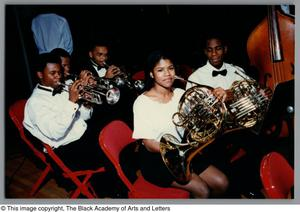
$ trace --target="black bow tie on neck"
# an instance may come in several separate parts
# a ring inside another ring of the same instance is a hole
[[[221,71],[219,71],[213,70],[212,75],[214,77],[219,75],[220,73],[222,76],[226,76],[227,72],[227,70],[225,69]]]
[[[47,91],[52,93],[52,96],[56,96],[54,95],[61,93],[63,90],[63,86],[61,86],[61,85],[56,88],[52,90],[48,88],[43,87],[39,85],[38,84],[38,88],[42,90]]]
[[[102,68],[106,68],[106,66],[102,65],[97,65],[97,71],[101,70]]]
[[[64,85],[63,87],[63,85],[59,85],[59,86],[54,89],[53,88],[52,96],[55,96],[56,94],[60,94],[63,90]]]
[[[92,65],[96,67],[97,71],[98,71],[103,68],[108,68],[108,66],[104,64],[105,65],[100,65],[95,62],[94,60],[90,59],[90,61],[92,64]]]

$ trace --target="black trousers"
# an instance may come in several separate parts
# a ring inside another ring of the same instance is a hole
[[[267,142],[265,141],[263,137],[254,133],[248,129],[244,129],[240,130],[234,131],[227,133],[220,136],[208,147],[204,151],[212,161],[214,161],[215,165],[223,166],[227,166],[229,162],[231,157],[237,152],[237,150],[241,148],[245,150],[248,158],[249,156],[255,164],[259,164],[262,158],[269,150]]]
[[[88,128],[82,137],[78,140],[63,146],[57,147],[54,151],[67,167],[71,169],[71,171],[88,170],[94,170],[99,168],[105,166],[106,171],[103,173],[98,173],[92,176],[90,181],[99,197],[105,197],[109,196],[114,197],[120,193],[124,193],[125,189],[118,180],[116,176],[115,172],[105,155],[101,149],[98,143],[98,138],[100,131],[100,129],[89,127]],[[47,159],[50,162],[51,166],[54,170],[53,174],[55,178],[58,185],[64,188],[68,191],[72,191],[76,188],[75,184],[68,179],[61,176],[62,170],[56,163],[53,159],[48,156]],[[37,148],[43,151],[43,146],[40,140],[31,135],[31,133],[26,130],[26,135],[32,142]],[[118,191],[117,194],[113,192]]]
[[[93,114],[91,119],[88,123],[92,123],[92,125],[96,124],[96,128],[103,128],[105,125],[114,120],[121,120],[125,122],[132,130],[133,128],[133,104],[137,96],[136,92],[134,90],[124,87],[126,88],[120,88],[120,97],[119,101],[115,104],[111,105],[107,103],[105,99],[103,97],[103,103],[100,105],[95,105],[94,108]]]
[[[88,169],[95,169],[105,164],[107,160],[105,156],[98,143],[98,136],[100,132],[99,130],[91,129],[88,128],[80,139],[63,146],[54,149],[54,151],[57,155],[65,164],[67,166],[73,171]],[[25,129],[25,133],[32,143],[36,147],[43,152],[43,146],[40,140],[33,136],[30,132]],[[56,166],[50,157],[46,158]]]

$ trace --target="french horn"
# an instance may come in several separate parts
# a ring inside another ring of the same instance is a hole
[[[191,164],[193,157],[202,151],[206,147],[214,141],[216,137],[227,132],[240,129],[253,127],[263,120],[265,112],[267,111],[270,100],[270,90],[261,88],[255,81],[249,78],[244,78],[244,80],[234,82],[229,90],[227,90],[228,96],[224,102],[217,99],[213,94],[213,88],[192,82],[197,85],[190,88],[184,93],[179,102],[178,111],[173,116],[173,122],[176,127],[181,127],[185,130],[181,141],[172,135],[168,134],[163,135],[160,141],[160,152],[163,160],[166,166],[175,178],[178,183],[184,184],[190,181],[192,167]],[[178,76],[177,79],[183,79]]]
[[[211,89],[205,87],[195,86],[186,91],[181,98],[179,103],[178,112],[173,115],[173,122],[176,127],[184,128],[184,134],[182,140],[183,142],[179,142],[177,138],[170,134],[163,135],[160,141],[160,152],[163,160],[169,170],[179,183],[184,184],[188,182],[190,177],[191,163],[192,158],[205,147],[212,142],[217,133],[219,133],[225,116],[225,104],[212,95]]]

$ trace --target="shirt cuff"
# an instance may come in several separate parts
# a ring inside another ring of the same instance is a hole
[[[66,105],[63,110],[64,110],[64,112],[68,114],[73,115],[76,113],[79,108],[79,105],[76,103],[70,102],[72,101],[67,101]]]

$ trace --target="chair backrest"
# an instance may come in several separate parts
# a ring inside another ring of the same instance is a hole
[[[10,117],[14,123],[18,130],[23,129],[23,124],[22,124],[24,117],[24,111],[25,105],[27,101],[26,99],[21,99],[19,100],[18,100],[9,107],[9,113]]]
[[[111,122],[103,128],[99,136],[99,142],[100,146],[109,159],[112,163],[116,169],[118,175],[128,188],[131,192],[133,190],[133,186],[123,171],[121,166],[120,163],[120,154],[122,149],[129,144],[136,141],[132,137],[132,131],[127,125],[127,124],[122,121],[118,120],[116,120]]]
[[[145,74],[143,70],[141,71],[139,71],[133,74],[132,77],[133,80],[145,80]]]
[[[271,152],[264,156],[261,162],[260,173],[261,178],[266,194],[268,198],[283,198],[281,199],[287,198],[294,184],[294,171],[285,158],[280,154],[276,152]]]
[[[40,158],[44,163],[48,164],[46,161],[46,156],[32,144],[32,143],[26,136],[24,130],[23,122],[24,116],[24,111],[25,105],[27,101],[26,99],[22,99],[18,100],[9,107],[9,115],[11,119],[19,131],[21,139],[22,139],[38,158]]]

